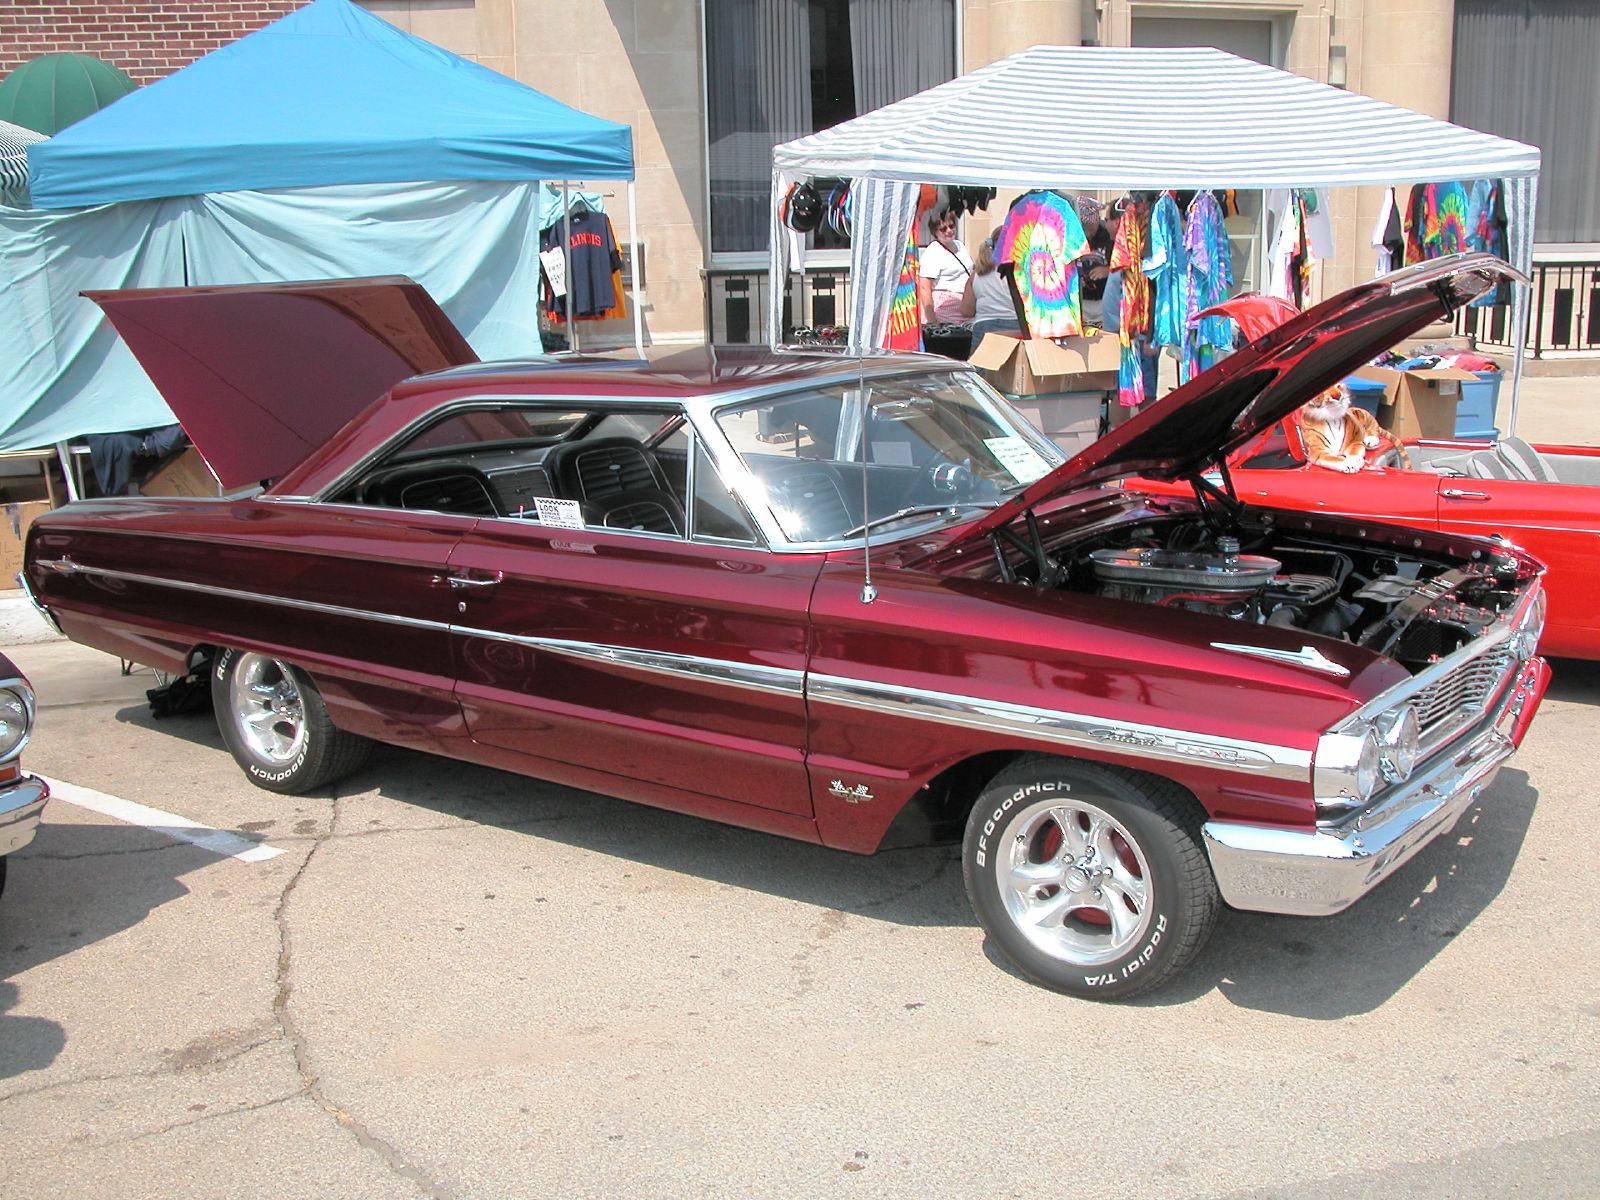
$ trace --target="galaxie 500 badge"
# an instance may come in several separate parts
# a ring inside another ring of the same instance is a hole
[[[829,793],[850,803],[859,803],[873,800],[875,795],[864,785],[846,786],[843,781],[837,779],[830,782]]]

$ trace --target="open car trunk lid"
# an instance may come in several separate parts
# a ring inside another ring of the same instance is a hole
[[[1306,400],[1420,328],[1444,318],[1509,277],[1528,282],[1520,272],[1492,254],[1474,253],[1450,256],[1408,268],[1347,291],[1292,318],[1231,355],[1097,441],[966,528],[962,540],[984,537],[1046,499],[1136,475],[1157,479],[1192,478],[1213,467],[1255,435],[1289,415]]]
[[[403,275],[360,279],[208,287],[84,292],[105,311],[224,488],[234,488],[277,478],[324,444],[338,429],[401,380],[417,374],[479,361],[467,342],[423,287]]]

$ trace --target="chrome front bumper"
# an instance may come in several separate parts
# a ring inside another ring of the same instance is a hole
[[[1203,825],[1203,837],[1223,900],[1235,908],[1289,915],[1322,916],[1340,912],[1370,892],[1441,834],[1448,832],[1488,786],[1502,763],[1515,751],[1551,677],[1545,660],[1533,658],[1523,665],[1516,683],[1508,690],[1493,721],[1475,735],[1441,754],[1376,805],[1336,827],[1289,829],[1213,821]]]
[[[39,824],[42,811],[49,796],[48,786],[37,777],[23,776],[20,780],[0,791],[0,857],[22,848],[33,840]]]

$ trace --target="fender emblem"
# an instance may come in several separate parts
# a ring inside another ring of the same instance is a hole
[[[874,800],[874,794],[864,785],[857,785],[848,788],[841,780],[832,780],[827,792],[849,803],[858,803]]]

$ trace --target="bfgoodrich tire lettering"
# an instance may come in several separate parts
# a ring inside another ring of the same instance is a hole
[[[1001,772],[982,793],[969,818],[963,850],[963,874],[979,922],[1005,955],[1030,977],[1054,989],[1089,998],[1122,1000],[1156,988],[1193,960],[1209,937],[1219,906],[1218,892],[1199,838],[1200,812],[1189,795],[1170,782],[1119,768],[1033,756]]]
[[[221,735],[230,752],[250,779],[264,789],[287,794],[303,794],[348,775],[362,764],[371,750],[370,741],[334,727],[313,681],[302,671],[278,658],[225,648],[217,653],[210,669],[213,704]]]

